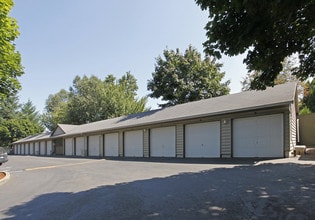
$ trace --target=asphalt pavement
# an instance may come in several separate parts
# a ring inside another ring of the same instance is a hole
[[[10,172],[11,176],[10,180],[4,184],[0,185],[0,219],[315,219],[315,161],[292,158],[269,160],[241,160],[231,159],[227,160],[217,159],[191,160],[163,159],[119,159],[115,160],[76,158],[51,158],[27,156],[11,156],[9,162],[0,167],[0,170]]]

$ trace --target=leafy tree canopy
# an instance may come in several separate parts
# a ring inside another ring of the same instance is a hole
[[[305,85],[304,97],[303,98],[300,108],[300,114],[304,114],[315,113],[315,79],[311,80],[313,81],[308,81]]]
[[[3,147],[9,146],[11,143],[27,136],[40,133],[45,129],[40,122],[41,118],[40,114],[36,110],[35,106],[29,101],[24,104],[19,104],[18,96],[14,95],[0,101],[0,146]]]
[[[76,76],[69,91],[62,90],[54,95],[50,95],[47,100],[43,120],[46,127],[51,130],[55,128],[58,123],[73,124],[82,124],[130,114],[145,111],[146,98],[137,99],[136,92],[138,88],[135,77],[129,72],[128,72],[117,80],[113,75],[109,75],[103,80],[102,80],[95,76],[88,77],[86,76],[81,77]]]
[[[274,85],[285,84],[283,83],[290,82],[298,82],[297,76],[293,75],[294,68],[296,67],[297,63],[296,59],[292,58],[285,58],[283,62],[282,63],[282,70],[274,81]],[[251,86],[253,81],[262,74],[260,73],[262,72],[254,71],[252,72],[247,74],[245,78],[244,77],[242,82],[241,80],[242,87],[242,91],[246,91],[254,89]],[[304,89],[304,82],[299,82],[299,94],[302,94]]]
[[[45,110],[42,116],[42,122],[49,130],[53,130],[57,125],[59,123],[70,123],[70,121],[67,116],[68,106],[68,102],[70,93],[67,91],[63,89],[62,88],[59,92],[53,95],[49,95],[48,100],[47,98],[46,103]]]
[[[163,50],[164,59],[159,56],[156,60],[155,70],[152,74],[153,79],[149,80],[147,86],[148,90],[153,92],[149,96],[153,98],[163,98],[161,99],[168,102],[165,104],[160,104],[161,107],[169,106],[218,96],[228,94],[230,90],[228,86],[231,81],[221,82],[224,77],[225,73],[220,72],[221,65],[212,60],[208,57],[202,59],[201,55],[196,49],[191,46],[190,45],[183,55],[178,49],[174,50]]]
[[[0,0],[0,99],[3,99],[9,96],[14,94],[20,87],[19,80],[18,82],[17,77],[21,76],[24,72],[23,73],[23,68],[21,64],[21,58],[19,53],[15,49],[15,44],[13,43],[19,34],[18,30],[18,26],[16,20],[8,16],[10,11],[13,6],[13,0]]]
[[[205,27],[208,40],[204,44],[206,52],[220,59],[222,53],[226,55],[233,56],[247,52],[247,56],[244,60],[249,71],[257,71],[261,73],[253,79],[250,86],[254,89],[265,89],[266,86],[273,86],[278,75],[282,69],[281,62],[287,57],[297,53],[299,60],[299,67],[294,69],[293,74],[303,81],[315,75],[315,4],[315,0],[305,0],[293,1],[287,0],[269,1],[253,0],[249,1],[237,0],[226,1],[208,0],[196,0],[197,4],[204,10],[208,10],[210,20]]]

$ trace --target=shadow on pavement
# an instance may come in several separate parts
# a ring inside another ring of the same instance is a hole
[[[22,205],[13,207],[2,213],[15,219],[315,219],[315,184],[314,165],[288,163],[286,164],[264,164],[253,166],[237,166],[233,168],[218,168],[196,173],[185,173],[164,178],[156,178],[112,185],[106,185],[96,188],[74,193],[61,192],[41,195]]]
[[[240,159],[234,158],[229,158],[223,159],[225,158],[179,158],[157,157],[143,158],[139,157],[105,157],[106,160],[117,161],[141,162],[158,163],[169,163],[190,164],[229,164],[233,165],[233,164],[237,165],[241,164],[242,165],[253,165],[259,162],[271,160],[273,158],[238,158]]]

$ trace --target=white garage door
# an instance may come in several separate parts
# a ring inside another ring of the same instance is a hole
[[[185,126],[185,156],[189,158],[189,157],[194,158],[216,158],[220,157],[220,121],[215,122],[201,123],[194,124],[190,124]]]
[[[35,155],[39,155],[39,142],[35,142]]]
[[[24,144],[25,148],[25,154],[28,155],[29,153],[29,144],[27,143],[28,144]]]
[[[25,148],[24,144],[21,144],[21,154],[24,155],[25,153]]]
[[[117,157],[119,155],[118,146],[118,133],[113,133],[109,134],[105,134],[104,136],[105,140],[105,156],[113,156]]]
[[[273,114],[275,115],[270,115],[254,117],[237,119],[233,120],[233,157],[283,157],[283,114]]]
[[[136,130],[138,131],[133,131],[125,132],[124,134],[124,138],[125,156],[128,157],[143,157],[143,134],[142,130]]]
[[[47,155],[51,155],[52,153],[52,141],[47,141]]]
[[[150,132],[150,153],[152,157],[175,157],[176,153],[175,138],[175,128],[176,127],[172,126],[171,127],[157,128],[151,129]]]
[[[42,142],[40,142],[40,155],[46,155],[46,145],[44,141]]]
[[[83,137],[77,137],[76,140],[76,156],[84,156],[86,155],[85,150],[85,146],[84,148],[85,144],[84,145],[85,141],[85,138]]]
[[[92,156],[100,156],[100,136],[98,135],[94,135],[96,136],[89,136],[88,141],[89,139],[89,154],[87,155]]]
[[[66,139],[65,140],[65,155],[68,156],[73,156],[73,140],[72,138],[68,138]]]
[[[30,143],[30,155],[34,155],[34,143]]]

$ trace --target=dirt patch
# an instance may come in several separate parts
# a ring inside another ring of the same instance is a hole
[[[4,172],[0,172],[0,180],[4,178],[6,175]]]

